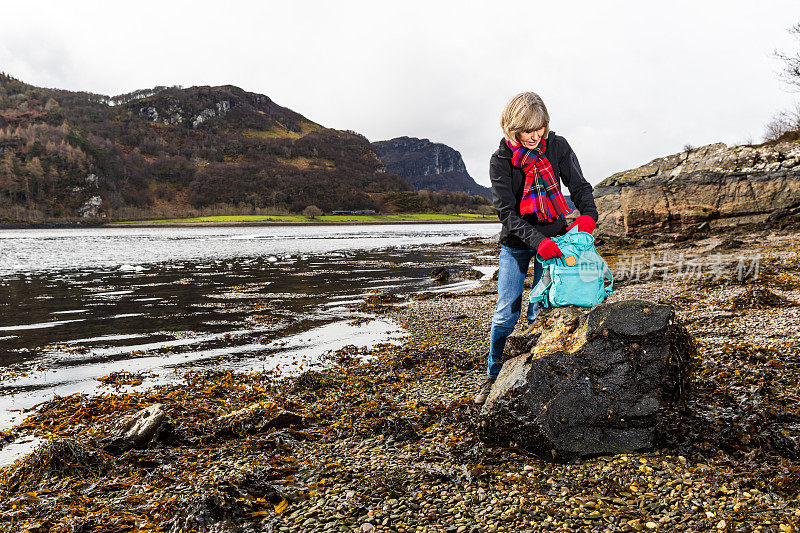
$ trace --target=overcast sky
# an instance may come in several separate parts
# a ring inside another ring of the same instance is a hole
[[[532,90],[541,94],[551,114],[551,129],[568,138],[592,184],[617,172],[681,150],[686,143],[696,146],[721,141],[730,145],[761,140],[769,118],[800,99],[776,78],[782,67],[772,52],[800,50],[800,45],[786,30],[800,19],[799,0],[602,1],[520,2],[419,1],[387,2],[373,1],[227,2],[180,1],[93,2],[77,1],[4,2],[0,30],[0,69],[30,84],[113,95],[158,85],[233,85],[262,94],[327,127],[356,130],[374,141],[406,135],[442,142],[460,151],[475,181],[488,186],[488,160],[500,140],[499,115],[506,102],[517,92]]]

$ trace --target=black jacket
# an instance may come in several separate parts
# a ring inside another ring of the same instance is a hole
[[[543,239],[565,233],[566,222],[563,218],[552,222],[538,222],[534,214],[520,215],[520,206],[524,183],[524,175],[521,169],[512,166],[511,161],[512,151],[502,139],[498,150],[492,155],[490,163],[490,177],[492,185],[493,205],[503,226],[500,235],[500,243],[515,248],[536,250]],[[569,189],[572,200],[582,215],[589,215],[597,222],[598,216],[592,193],[592,187],[584,178],[576,156],[565,139],[551,131],[547,138],[547,147],[544,155],[551,163],[556,177]]]

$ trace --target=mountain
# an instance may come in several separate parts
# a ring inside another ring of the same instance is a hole
[[[598,228],[603,233],[614,235],[641,234],[651,232],[676,232],[707,221],[712,227],[752,223],[763,224],[776,210],[791,210],[800,206],[800,143],[793,141],[750,146],[727,146],[721,143],[704,146],[654,160],[643,166],[612,175],[594,188],[594,194],[600,217]]]
[[[482,186],[476,183],[467,171],[460,153],[449,146],[439,143],[434,143],[429,140],[410,137],[399,137],[389,140],[373,142],[372,147],[386,166],[387,171],[406,178],[416,190],[426,189],[433,190],[462,191],[472,195],[479,195],[491,200],[491,188]]]
[[[466,194],[453,198],[417,194],[406,179],[387,172],[366,138],[355,132],[330,129],[272,101],[269,97],[232,86],[156,87],[116,96],[35,87],[5,74],[0,74],[0,221],[57,220],[80,218],[115,220],[220,214],[299,212],[311,204],[324,210],[373,209],[384,212],[436,210],[442,204],[465,212],[480,206]]]

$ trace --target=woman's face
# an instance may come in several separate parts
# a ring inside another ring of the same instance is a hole
[[[519,141],[524,147],[528,149],[532,149],[537,147],[541,139],[544,135],[546,129],[547,128],[543,127],[538,130],[518,133],[517,137]]]

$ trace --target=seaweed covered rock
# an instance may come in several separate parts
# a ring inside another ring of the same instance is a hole
[[[214,422],[216,436],[233,436],[260,433],[275,429],[283,429],[293,426],[302,426],[306,420],[302,415],[282,409],[268,402],[257,402],[241,409],[219,417]]]
[[[464,268],[456,273],[456,277],[464,279],[469,279],[474,280],[483,278],[483,273],[477,269],[471,268]]]
[[[442,267],[437,267],[432,270],[430,274],[430,278],[437,282],[445,282],[449,280],[450,274],[446,268]]]
[[[761,308],[759,309],[778,307],[793,307],[799,304],[782,296],[764,287],[752,287],[732,299],[730,308],[734,310],[748,308]]]
[[[541,456],[564,460],[582,456],[630,452],[651,447],[658,422],[659,409],[676,400],[686,391],[690,382],[695,343],[684,327],[678,323],[672,307],[641,300],[627,300],[598,306],[591,309],[568,307],[540,311],[535,322],[526,329],[510,337],[507,347],[512,358],[506,362],[480,414],[480,427],[484,440],[514,443]]]
[[[44,442],[22,460],[18,462],[7,471],[6,491],[9,493],[17,491],[34,495],[43,479],[55,479],[71,475],[81,476],[85,479],[103,474],[111,468],[111,462],[106,454],[84,442],[70,438],[59,438]]]

